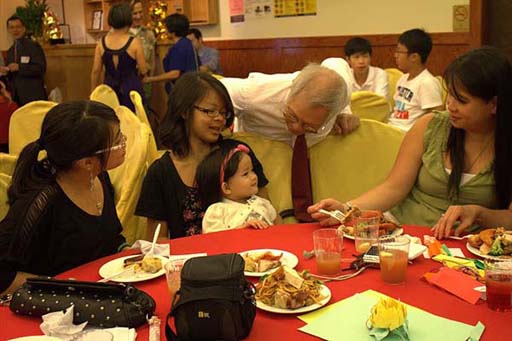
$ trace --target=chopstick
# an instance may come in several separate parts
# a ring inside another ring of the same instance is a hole
[[[107,277],[99,280],[96,282],[108,282],[120,276],[128,273],[133,271],[134,269],[135,264],[132,264],[125,268],[124,270]]]

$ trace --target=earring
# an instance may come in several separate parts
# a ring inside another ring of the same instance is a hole
[[[89,189],[92,193],[94,190],[94,178],[92,173],[90,170],[90,183]]]

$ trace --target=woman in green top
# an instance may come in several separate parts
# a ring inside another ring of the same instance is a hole
[[[390,210],[401,223],[433,226],[434,235],[439,238],[447,237],[458,220],[459,224],[453,232],[457,235],[475,223],[481,226],[504,226],[511,229],[512,225],[512,133],[512,66],[505,56],[496,48],[486,47],[471,51],[459,57],[449,65],[444,75],[448,87],[447,112],[438,112],[424,115],[405,136],[393,168],[383,183],[345,204],[332,199],[325,199],[307,209],[323,225],[334,224],[333,220],[318,212],[320,208],[331,210],[338,209],[344,211],[351,205],[364,209]]]

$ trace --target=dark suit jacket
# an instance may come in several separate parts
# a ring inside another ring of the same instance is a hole
[[[13,62],[19,64],[19,71],[9,73],[9,77],[11,88],[13,92],[13,99],[21,106],[32,101],[39,100],[46,100],[47,98],[44,83],[44,77],[46,69],[46,59],[43,50],[40,45],[27,38],[20,38],[8,49],[7,54],[6,66]]]

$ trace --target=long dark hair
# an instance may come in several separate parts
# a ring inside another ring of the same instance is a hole
[[[58,173],[71,169],[73,162],[86,157],[93,156],[97,151],[108,148],[113,144],[110,123],[118,124],[119,120],[113,109],[101,103],[93,101],[74,101],[60,104],[54,107],[46,114],[42,124],[40,138],[24,147],[20,154],[14,171],[11,185],[8,190],[8,197],[10,205],[19,197],[27,192],[40,189],[54,182]],[[97,154],[103,169],[105,168],[109,155],[109,152]],[[46,150],[47,157],[38,162],[38,156],[41,150]]]
[[[495,147],[494,174],[496,197],[498,208],[506,208],[510,205],[512,190],[512,174],[509,168],[512,163],[512,71],[512,67],[506,56],[498,48],[484,47],[469,52],[459,57],[449,65],[444,74],[450,95],[458,100],[462,100],[458,87],[462,87],[471,95],[488,102],[497,97],[495,137]],[[459,186],[464,168],[464,161],[465,153],[464,149],[465,131],[452,126],[448,137],[447,146],[452,165],[452,171],[449,178],[448,187],[448,193],[451,198],[457,198],[459,193]]]
[[[204,72],[189,72],[180,77],[174,86],[169,97],[167,113],[160,126],[161,134],[161,141],[162,145],[171,150],[182,158],[188,156],[190,149],[189,141],[190,127],[194,111],[194,106],[199,102],[207,95],[209,91],[213,91],[220,97],[223,102],[226,112],[230,113],[229,117],[226,122],[226,126],[230,126],[233,122],[234,118],[233,112],[234,112],[232,101],[227,90],[221,82],[209,74]]]
[[[200,194],[201,202],[204,209],[213,204],[222,200],[221,181],[225,182],[237,172],[242,155],[245,152],[239,151],[235,152],[225,165],[223,179],[220,179],[221,175],[221,166],[228,154],[233,150],[233,146],[221,146],[213,149],[199,164],[196,171],[196,185]]]

